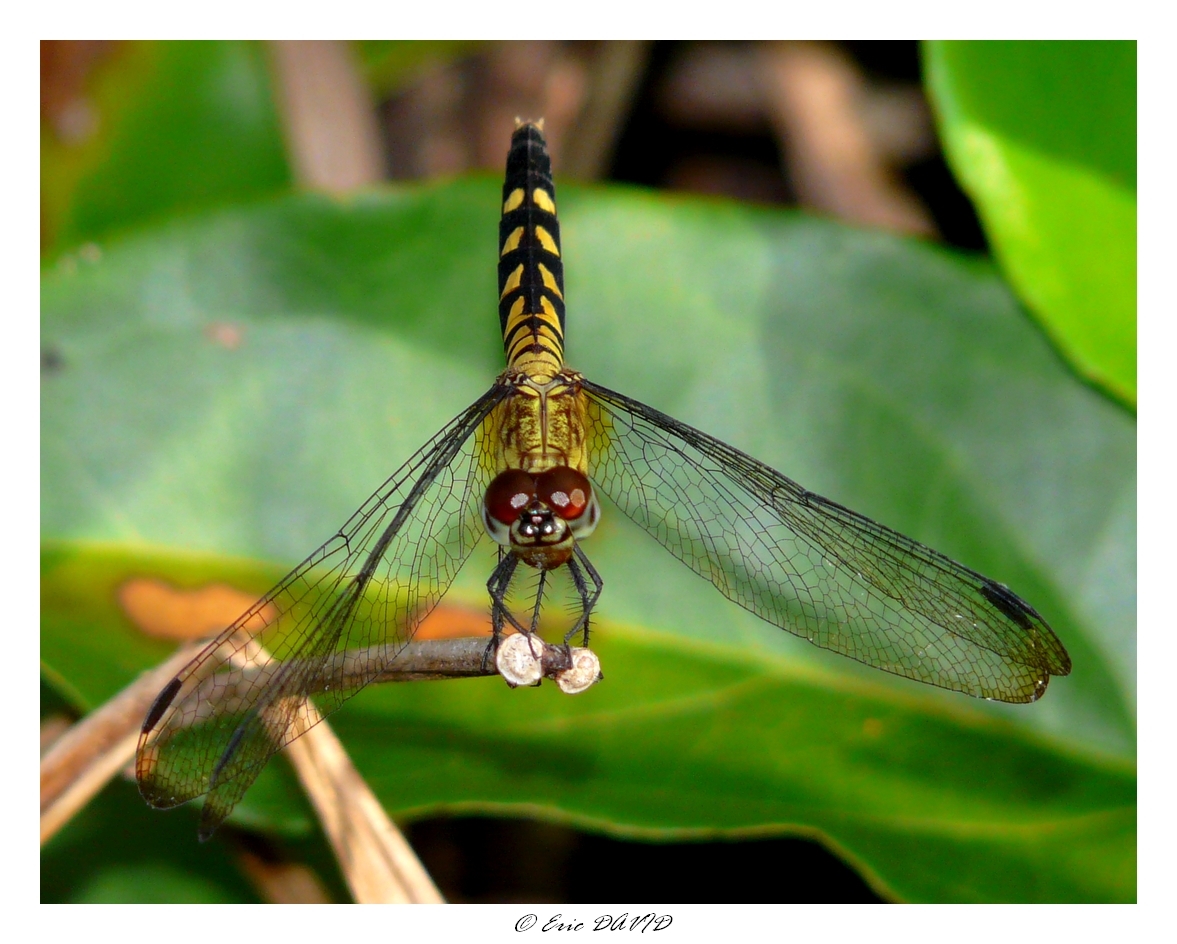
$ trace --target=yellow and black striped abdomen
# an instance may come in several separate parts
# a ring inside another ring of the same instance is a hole
[[[500,231],[499,287],[500,291],[499,313],[508,368],[518,367],[541,374],[555,373],[563,366],[564,318],[563,275],[555,197],[548,152],[540,127],[527,121],[515,130],[507,160]]]

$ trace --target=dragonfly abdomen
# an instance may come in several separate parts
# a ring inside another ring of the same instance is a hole
[[[549,154],[539,125],[526,121],[514,131],[506,166],[500,234],[499,282],[500,292],[499,314],[508,368],[523,368],[530,373],[553,375],[563,365],[564,323],[563,271],[560,250],[560,238]]]

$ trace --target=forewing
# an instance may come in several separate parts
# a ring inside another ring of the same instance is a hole
[[[438,602],[483,533],[479,507],[490,472],[484,422],[507,390],[497,385],[431,439],[358,509],[343,527],[197,656],[161,693],[144,723],[136,759],[140,794],[155,807],[170,807],[207,793],[200,830],[206,837],[235,805],[270,756],[303,731],[299,716],[310,693],[322,715],[328,714],[381,672],[388,659],[407,643],[422,620]]]
[[[590,429],[590,475],[597,488],[690,568],[713,582],[724,595],[764,619],[811,642],[883,670],[951,690],[1009,702],[1031,702],[1043,693],[1051,675],[1068,675],[1071,664],[1063,646],[1040,615],[1008,589],[925,546],[809,491],[755,459],[650,407],[585,381]]]

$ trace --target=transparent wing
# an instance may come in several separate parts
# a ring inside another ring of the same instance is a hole
[[[170,807],[206,793],[200,833],[207,838],[237,802],[270,756],[304,731],[299,716],[310,693],[322,715],[328,714],[380,673],[387,660],[402,648],[447,589],[483,533],[478,509],[490,474],[482,423],[508,390],[497,385],[431,439],[358,509],[343,527],[198,655],[160,694],[144,722],[135,765],[141,794],[154,807]]]
[[[599,489],[692,570],[710,580],[725,596],[771,623],[816,644],[885,671],[955,691],[1010,702],[1032,702],[1045,691],[1050,675],[1068,675],[1071,665],[1065,649],[1039,613],[1005,587],[882,525],[806,490],[774,470],[722,442],[638,402],[584,380],[590,429],[590,475]]]

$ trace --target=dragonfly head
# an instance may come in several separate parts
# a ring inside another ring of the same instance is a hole
[[[590,535],[599,520],[599,505],[591,485],[583,474],[567,466],[560,466],[534,475],[519,469],[509,469],[499,474],[488,487],[482,506],[482,518],[487,531],[498,544],[508,547],[526,563],[541,569],[552,569],[566,562],[572,554],[576,541]]]

